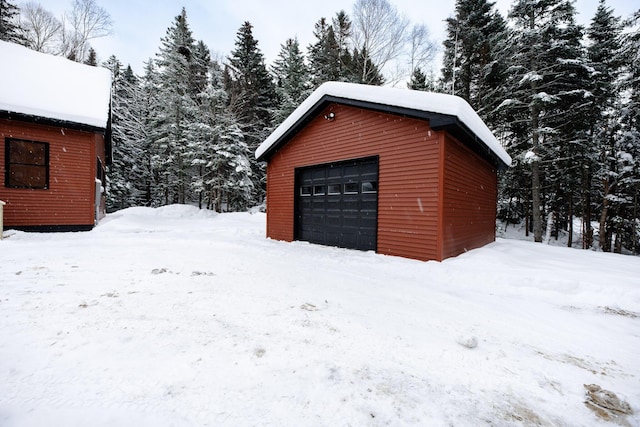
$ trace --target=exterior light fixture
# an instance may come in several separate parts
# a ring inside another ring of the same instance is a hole
[[[329,121],[333,121],[335,118],[335,113],[332,111],[325,115],[324,114],[324,118]]]

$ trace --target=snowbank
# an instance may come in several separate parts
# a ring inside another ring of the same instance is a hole
[[[620,424],[640,425],[640,360],[637,354],[640,347],[640,259],[504,239],[443,262],[424,262],[296,242],[288,243],[264,239],[265,214],[214,214],[186,206],[157,209],[137,208],[116,212],[87,233],[36,234],[8,232],[0,247],[0,426],[84,425],[101,426],[212,425],[596,425],[604,423],[586,404],[585,384],[601,386],[632,406],[633,415],[621,415]]]

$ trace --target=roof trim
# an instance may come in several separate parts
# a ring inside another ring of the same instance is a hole
[[[51,118],[30,114],[21,113],[4,110],[0,110],[0,118],[25,122],[56,127],[60,127],[89,132],[105,133],[107,127],[101,127],[70,121]]]
[[[255,154],[258,161],[267,161],[274,153],[291,139],[330,102],[415,118],[429,120],[431,128],[435,130],[446,130],[468,144],[476,151],[492,159],[499,169],[506,169],[511,163],[511,158],[471,107],[461,98],[450,95],[346,83],[336,82],[329,82],[322,85],[305,100],[298,107],[257,149]],[[423,107],[428,105],[429,111]]]

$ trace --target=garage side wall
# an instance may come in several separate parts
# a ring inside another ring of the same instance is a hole
[[[431,130],[427,122],[333,103],[324,110],[290,141],[270,158],[267,171],[267,236],[274,239],[289,241],[294,240],[294,222],[295,168],[375,156],[379,157],[377,253],[408,257],[422,260],[437,259],[440,252],[437,236],[438,216],[437,208],[439,181],[438,177],[440,148],[444,140],[441,133]],[[335,112],[335,120],[329,121],[323,118],[330,111]]]
[[[90,132],[85,132],[10,120],[0,119],[0,199],[8,203],[4,208],[4,227],[71,227],[91,228],[94,224],[95,205],[96,147],[104,147],[103,137]],[[5,138],[14,138],[49,143],[49,185],[47,189],[9,188],[5,186]]]
[[[497,188],[497,177],[495,168],[468,148],[447,134],[445,149],[443,193],[443,248],[442,259],[455,256],[472,249],[480,247],[495,240],[495,231]]]

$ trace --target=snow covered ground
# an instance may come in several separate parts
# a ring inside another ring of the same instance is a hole
[[[423,262],[303,243],[287,243],[264,239],[265,214],[214,214],[181,205],[156,209],[132,208],[108,216],[94,231],[82,233],[36,234],[8,231],[0,245],[0,426],[376,425],[596,425],[608,423],[585,405],[585,384],[597,384],[630,404],[634,412],[614,419],[620,425],[640,425],[640,258],[562,248],[506,239],[443,262]]]

